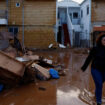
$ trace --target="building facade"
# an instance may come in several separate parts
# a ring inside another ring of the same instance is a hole
[[[56,23],[56,0],[35,0],[37,1],[29,0],[1,0],[0,3],[0,20],[4,19],[4,23],[1,23],[0,21],[0,31],[9,31],[14,33],[14,35],[16,35],[24,46],[28,47],[37,48],[48,48],[49,44],[54,43],[52,44],[56,44],[55,37],[56,32],[54,30]]]
[[[75,46],[73,45],[79,46],[80,42],[80,40],[78,39],[80,35],[79,35],[81,30],[80,27],[80,5],[77,3],[73,1],[69,0],[66,0],[58,2],[57,6],[58,10],[58,21],[59,19],[58,25],[59,23],[58,27],[59,25],[58,37],[58,41],[66,46],[68,45],[72,47]],[[74,39],[76,38],[77,40]]]
[[[94,46],[96,45],[95,40],[96,42],[96,38],[100,35],[98,34],[103,33],[105,32],[105,11],[104,13],[105,9],[105,1],[103,0],[90,0],[92,1],[91,4],[92,5],[91,12],[92,12],[91,15],[91,34],[92,32],[91,37],[91,45]]]
[[[81,34],[81,46],[87,47],[90,46],[90,37],[91,39],[90,34],[91,20],[91,0],[85,0],[80,4],[81,8],[81,12],[80,10],[81,14],[81,31],[82,29]]]
[[[90,45],[90,33],[91,17],[91,0],[85,0],[80,4],[78,4],[78,3],[71,0],[65,0],[58,2],[58,6],[57,4],[58,10],[58,19],[61,26],[64,24],[67,24],[68,28],[67,26],[68,29],[70,42],[72,47],[89,47]],[[63,31],[61,35],[62,38],[60,38],[65,40],[64,37],[65,36],[64,33]],[[64,44],[62,41],[60,42]],[[62,30],[64,31],[63,27]],[[59,33],[58,36],[60,36]]]

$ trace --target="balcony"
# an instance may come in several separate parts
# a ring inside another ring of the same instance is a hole
[[[72,19],[72,24],[75,25],[80,25],[80,19]]]
[[[7,25],[7,11],[5,10],[0,10],[0,25]]]

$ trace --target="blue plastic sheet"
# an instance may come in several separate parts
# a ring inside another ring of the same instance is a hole
[[[52,78],[57,79],[59,79],[60,78],[58,74],[58,71],[54,70],[55,69],[50,69],[49,72]]]

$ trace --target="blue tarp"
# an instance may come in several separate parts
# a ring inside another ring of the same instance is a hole
[[[52,78],[57,79],[59,79],[60,78],[58,74],[58,71],[54,70],[55,69],[50,69],[49,72]]]

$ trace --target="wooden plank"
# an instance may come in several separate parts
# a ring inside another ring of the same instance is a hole
[[[25,69],[25,65],[22,63],[9,56],[4,53],[0,51],[0,68],[4,69],[5,70],[14,74],[22,77],[24,74]]]
[[[38,55],[25,55],[22,57],[23,59],[32,60],[33,61],[34,60],[35,61],[39,60],[39,56]],[[21,58],[21,57],[20,58]]]
[[[49,79],[50,77],[50,75],[48,69],[46,69],[35,63],[33,63],[32,66],[33,67],[37,70],[45,77],[47,78],[45,79]]]

